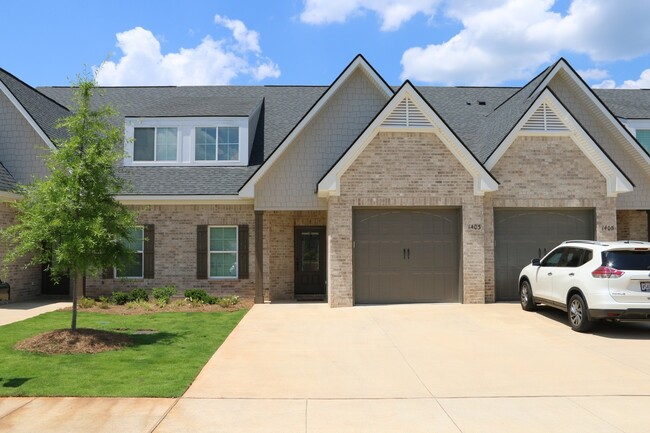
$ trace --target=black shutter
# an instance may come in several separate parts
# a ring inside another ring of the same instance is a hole
[[[207,225],[197,225],[197,249],[196,253],[197,263],[197,279],[207,279],[208,270],[207,265],[208,257],[207,259],[208,250]]]
[[[238,275],[239,279],[249,279],[249,230],[248,225],[238,225],[238,260],[239,268]]]
[[[145,279],[153,279],[155,276],[154,258],[155,256],[154,250],[155,238],[155,226],[152,224],[144,225],[144,258],[143,256],[144,264],[144,275],[143,275]]]

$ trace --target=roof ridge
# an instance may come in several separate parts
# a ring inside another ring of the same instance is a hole
[[[40,91],[36,88],[30,85],[16,76],[0,66],[0,71],[3,72],[11,77],[22,85],[28,88],[33,91],[67,111],[71,111],[69,109],[52,98],[46,95]],[[4,82],[0,75],[0,81]],[[8,90],[13,94],[10,89],[8,86]],[[16,97],[15,93],[13,97]]]

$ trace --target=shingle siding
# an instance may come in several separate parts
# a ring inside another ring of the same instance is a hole
[[[255,208],[261,210],[323,210],[327,208],[326,201],[319,199],[314,192],[321,177],[338,159],[374,117],[386,102],[386,98],[362,71],[355,71],[338,90],[316,116],[259,181],[255,188]]]
[[[42,159],[43,155],[48,151],[45,143],[24,117],[4,94],[0,93],[0,160],[16,181],[23,184],[31,182],[33,177],[43,177],[47,172]]]

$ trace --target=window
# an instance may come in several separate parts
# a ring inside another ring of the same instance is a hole
[[[134,128],[134,144],[133,161],[177,161],[178,132],[177,128],[169,127],[149,127],[147,128]]]
[[[236,226],[215,226],[209,228],[209,237],[208,241],[209,257],[209,278],[238,278],[238,231]]]
[[[197,127],[195,133],[195,160],[200,161],[239,161],[239,127]]]
[[[546,259],[542,261],[541,266],[550,267],[555,267],[559,266],[560,261],[562,257],[566,250],[566,248],[559,248],[550,254]]]
[[[144,278],[144,227],[136,227],[131,230],[130,239],[122,240],[125,244],[132,252],[131,254],[132,260],[124,260],[123,263],[122,269],[116,268],[115,272],[115,276],[119,278]]]
[[[650,153],[650,129],[637,129],[636,132],[636,137],[639,142],[645,149],[647,151]]]

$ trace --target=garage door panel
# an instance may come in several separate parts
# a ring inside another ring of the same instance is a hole
[[[458,276],[459,256],[459,212],[455,209],[365,209],[354,211],[354,283],[355,303],[390,303],[413,302],[458,301],[459,280]]]
[[[589,209],[563,209],[555,210],[533,209],[495,209],[494,214],[495,240],[495,285],[497,301],[518,301],[518,277],[522,268],[529,263],[531,259],[540,257],[565,240],[576,239],[592,240],[594,236],[594,211]]]

